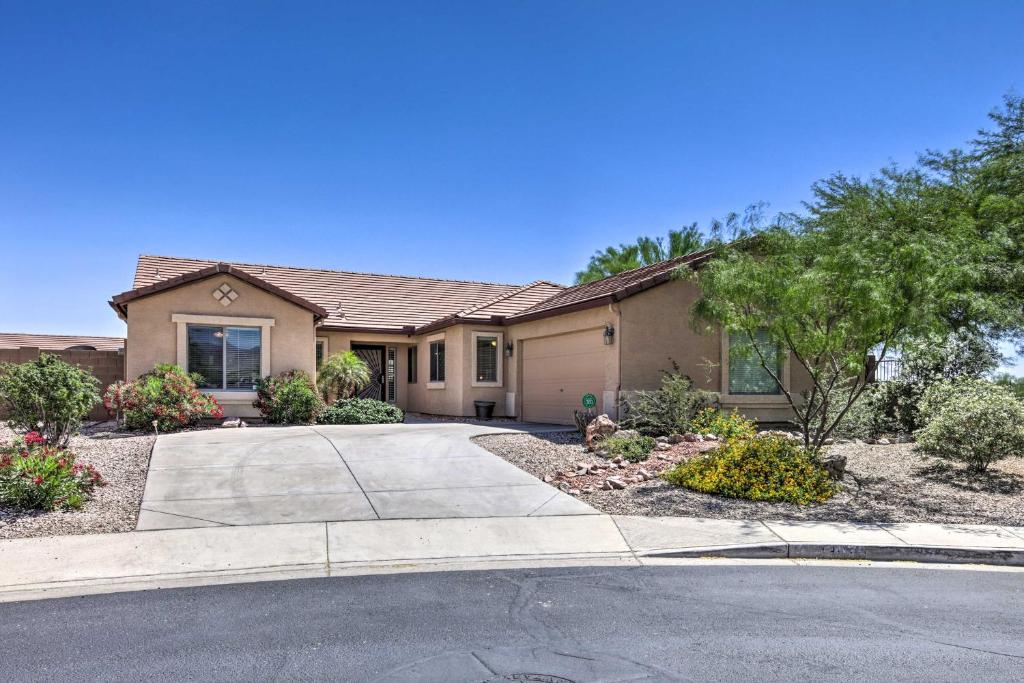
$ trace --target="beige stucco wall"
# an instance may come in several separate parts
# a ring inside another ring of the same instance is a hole
[[[691,325],[690,309],[700,295],[696,283],[679,279],[656,287],[619,302],[622,320],[620,337],[621,351],[621,391],[626,392],[658,388],[664,371],[671,371],[673,359],[679,366],[680,372],[693,380],[696,387],[720,393],[722,406],[728,409],[736,409],[754,419],[765,421],[783,421],[792,418],[792,410],[784,396],[731,396],[726,393],[727,349],[718,330],[695,331]],[[789,389],[797,394],[809,388],[810,381],[806,372],[791,359],[784,373]]]
[[[298,368],[315,375],[315,327],[312,313],[283,299],[231,276],[222,274],[130,302],[127,306],[126,376],[132,379],[150,370],[158,363],[177,363],[184,366],[185,358],[178,359],[178,324],[172,321],[172,314],[216,316],[226,318],[272,318],[275,322],[269,332],[270,338],[269,368],[261,368],[264,376]],[[249,416],[257,414],[251,405],[253,397],[249,392],[214,392],[228,415]],[[225,307],[213,298],[212,292],[226,282],[240,295],[230,306]]]

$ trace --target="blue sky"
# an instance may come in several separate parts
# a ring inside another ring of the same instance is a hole
[[[947,148],[968,139],[1007,90],[1024,90],[1024,2],[754,2],[744,3],[624,2],[223,3],[211,2],[0,2],[0,215],[5,257],[0,273],[0,330],[123,334],[123,326],[105,304],[110,295],[130,287],[136,254],[151,253],[510,282],[546,279],[568,282],[595,249],[767,201],[774,212],[798,208],[812,181],[836,171],[862,175],[890,162],[907,164],[926,148]]]

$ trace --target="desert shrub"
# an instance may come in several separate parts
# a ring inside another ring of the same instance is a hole
[[[196,377],[188,374],[181,367],[171,364],[157,364],[153,370],[131,381],[115,383],[109,386],[104,394],[104,405],[110,414],[121,419],[126,428],[138,430],[150,430],[155,425],[161,431],[173,431],[199,423],[204,418],[221,419],[225,414],[215,398],[204,394],[197,388]]]
[[[253,403],[267,422],[287,424],[311,424],[316,422],[318,417],[324,408],[324,404],[308,374],[300,370],[290,370],[277,375],[259,379],[257,386],[257,399]]]
[[[978,380],[967,380],[958,382],[944,382],[927,389],[921,403],[921,415],[926,425],[915,433],[919,448],[929,455],[964,462],[970,471],[979,472],[986,470],[990,464],[1010,456],[1024,456],[1024,404],[1008,388]]]
[[[404,419],[404,412],[395,406],[385,402],[373,399],[351,398],[353,399],[341,399],[325,409],[320,415],[318,422],[322,424],[378,424],[401,423]]]
[[[370,372],[367,364],[352,351],[346,351],[331,355],[317,371],[317,385],[325,402],[328,401],[332,393],[338,398],[350,398],[354,392],[368,385],[370,381]]]
[[[75,462],[75,456],[71,451],[47,444],[45,438],[37,432],[30,432],[9,445],[0,448],[0,502],[14,507],[45,510],[72,509],[80,507],[95,487],[104,485],[103,477],[90,465],[81,465]]]
[[[673,484],[701,492],[758,501],[783,502],[804,505],[826,501],[838,490],[816,457],[801,446],[782,436],[776,435],[760,435],[730,440],[708,454],[685,461],[663,473],[663,478]]]
[[[922,339],[907,345],[902,351],[900,376],[895,380],[879,383],[872,389],[862,410],[867,413],[861,421],[869,429],[868,438],[884,434],[911,434],[925,425],[919,408],[925,392],[932,386],[944,382],[981,379],[998,367],[1001,357],[996,347],[990,339],[968,331],[960,331],[945,337]]]
[[[635,463],[641,462],[647,459],[655,445],[655,439],[649,436],[629,436],[625,437],[614,435],[600,442],[600,449],[608,451],[610,457],[621,457],[630,462]]]
[[[88,371],[69,364],[54,355],[42,353],[37,360],[20,364],[0,364],[0,399],[6,406],[10,424],[14,429],[38,430],[49,443],[59,447],[66,446],[92,408],[99,402],[99,381]]]
[[[636,430],[645,435],[652,436],[669,435],[675,433],[688,431],[692,420],[699,411],[714,404],[717,398],[716,394],[694,388],[691,379],[675,372],[664,374],[660,389],[653,391],[639,391],[623,401],[623,415],[620,424],[623,428]]]
[[[700,411],[691,422],[691,430],[702,434],[713,434],[725,440],[741,437],[750,437],[756,435],[756,426],[754,422],[741,415],[735,410],[728,412],[709,407]]]

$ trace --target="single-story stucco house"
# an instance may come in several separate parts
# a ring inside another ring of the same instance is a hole
[[[620,397],[632,391],[658,388],[663,374],[676,364],[698,387],[720,392],[723,406],[762,420],[783,420],[792,415],[785,398],[755,360],[729,360],[729,339],[723,334],[699,334],[691,329],[689,311],[698,294],[694,282],[672,276],[679,267],[697,267],[711,255],[701,251],[570,288],[543,281],[517,285],[373,274],[144,255],[139,257],[132,289],[112,297],[110,304],[127,325],[125,373],[131,379],[162,363],[176,363],[204,377],[202,388],[220,400],[228,415],[253,416],[254,382],[259,377],[299,368],[315,377],[318,364],[331,353],[352,349],[370,365],[373,381],[361,395],[392,402],[409,412],[470,417],[476,400],[495,401],[497,416],[516,416],[525,421],[570,424],[586,393],[597,398],[597,410],[615,416]],[[789,362],[781,362],[780,375],[786,383],[794,381]]]

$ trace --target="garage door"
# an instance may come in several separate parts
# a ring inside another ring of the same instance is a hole
[[[605,351],[601,330],[589,330],[540,339],[526,340],[523,346],[523,417],[524,421],[559,424],[573,424],[574,410],[581,408],[581,400],[584,394],[591,393],[600,399],[604,385]]]

